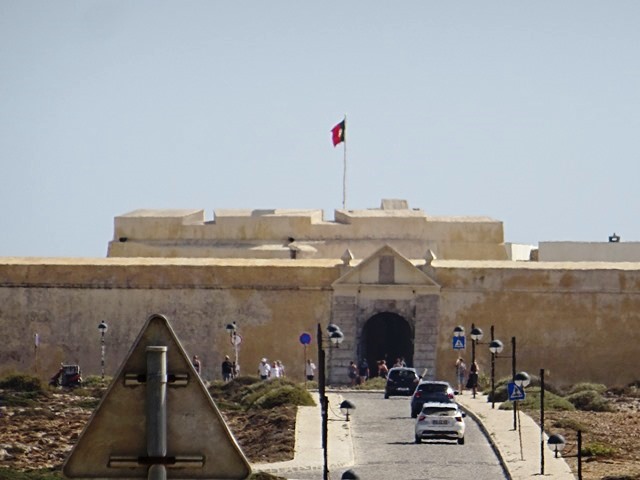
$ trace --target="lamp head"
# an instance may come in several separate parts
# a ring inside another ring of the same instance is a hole
[[[327,332],[330,334],[336,331],[340,331],[340,329],[337,325],[333,324],[329,324],[327,327]]]
[[[564,437],[559,434],[553,434],[548,438],[547,445],[556,455],[564,449],[566,445],[566,441]]]
[[[525,387],[529,385],[530,383],[530,377],[528,373],[526,372],[517,372],[514,378],[514,383],[520,387]]]
[[[490,342],[489,347],[490,351],[494,354],[498,354],[502,352],[503,348],[503,344],[499,339],[498,341],[497,339]]]
[[[342,473],[341,480],[359,480],[360,477],[352,470],[350,469]]]
[[[349,411],[355,409],[355,405],[351,402],[348,400],[343,400],[340,405],[340,409],[342,413],[346,415]]]
[[[330,333],[329,337],[332,344],[337,345],[338,345],[342,343],[344,339],[344,335],[339,329]]]
[[[471,339],[475,341],[479,341],[481,340],[483,336],[483,332],[480,328],[476,327],[472,328],[472,329],[470,333]]]

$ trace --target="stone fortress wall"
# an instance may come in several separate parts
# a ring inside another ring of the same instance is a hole
[[[380,210],[336,212],[336,223],[323,221],[321,213],[265,211],[217,215],[214,223],[202,221],[203,212],[143,211],[116,218],[114,236],[107,259],[0,258],[0,327],[5,334],[0,354],[0,375],[13,370],[35,372],[45,379],[53,374],[60,362],[79,363],[86,375],[100,373],[100,336],[97,326],[103,319],[110,326],[105,338],[107,375],[115,372],[149,314],[166,314],[187,351],[203,358],[205,378],[220,378],[219,366],[225,354],[234,355],[225,325],[236,320],[242,340],[239,353],[242,373],[253,374],[261,357],[282,360],[290,377],[302,380],[304,358],[316,359],[315,333],[317,324],[340,323],[346,338],[339,350],[329,351],[331,382],[346,382],[346,364],[358,357],[365,325],[373,314],[388,311],[405,318],[413,333],[415,367],[430,369],[430,376],[453,380],[453,364],[458,353],[452,350],[452,329],[457,325],[482,327],[487,341],[491,324],[509,355],[511,336],[516,336],[518,368],[535,374],[544,367],[553,382],[568,383],[585,380],[617,385],[637,379],[637,373],[624,366],[633,358],[640,340],[640,262],[559,262],[507,261],[500,222],[486,218],[435,219],[398,201],[383,201]],[[486,345],[478,345],[477,357],[484,372],[489,372],[489,355]],[[510,360],[496,360],[498,376],[509,374]],[[305,349],[298,340],[303,331],[311,334],[315,340]],[[40,347],[34,348],[33,334],[40,335]],[[463,354],[470,360],[469,348]]]

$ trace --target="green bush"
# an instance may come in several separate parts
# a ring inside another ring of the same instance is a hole
[[[587,382],[582,382],[572,386],[568,391],[566,395],[571,395],[579,392],[586,391],[594,391],[602,395],[607,389],[606,385]]]
[[[592,411],[601,412],[612,411],[613,409],[610,402],[599,393],[593,390],[583,390],[567,396],[566,399],[574,405],[577,409],[585,411]]]
[[[0,389],[7,389],[22,392],[42,392],[44,391],[40,378],[26,374],[11,374],[0,381]]]
[[[277,387],[268,391],[254,402],[254,406],[258,408],[267,409],[273,408],[286,405],[296,406],[298,405],[309,406],[316,405],[309,393],[305,390],[296,386],[288,385],[282,385],[284,386]]]
[[[27,471],[21,471],[10,468],[0,467],[0,480],[61,480],[64,478],[60,472],[47,469],[43,469]]]
[[[584,445],[581,450],[582,456],[587,457],[611,457],[615,455],[616,451],[613,447],[598,442],[595,442]]]
[[[381,390],[385,388],[386,384],[386,379],[379,377],[373,377],[360,384],[355,387],[355,389],[362,390]]]
[[[544,398],[546,411],[571,411],[575,410],[574,405],[564,398],[551,392],[546,391],[546,387]],[[540,399],[541,389],[538,387],[527,387],[525,390],[525,401],[519,401],[519,407],[528,411],[540,411]],[[513,410],[513,402],[507,400],[500,405],[500,409],[505,410]]]
[[[105,376],[104,380],[102,380],[102,377],[98,375],[90,375],[83,379],[83,383],[82,384],[83,388],[104,388],[109,385],[112,381],[112,376]]]
[[[318,387],[318,382],[314,380],[312,381],[306,381],[305,383],[307,390],[316,390],[320,387]]]
[[[250,376],[237,378],[229,382],[212,382],[208,390],[220,408],[237,410],[242,409],[247,410],[252,407],[263,408],[271,408],[281,405],[316,405],[313,399],[302,383],[298,384],[286,378],[281,378],[264,381]]]
[[[572,430],[577,431],[581,431],[585,433],[589,431],[588,427],[579,421],[575,419],[569,418],[563,419],[558,419],[554,421],[552,426],[555,428],[560,428]]]

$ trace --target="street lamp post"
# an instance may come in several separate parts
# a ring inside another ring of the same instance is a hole
[[[105,334],[109,327],[103,319],[98,326],[101,338],[101,378],[104,382],[105,374]]]
[[[549,437],[547,442],[548,446],[554,453],[555,458],[558,458],[560,452],[565,448],[566,444],[566,440],[562,435],[558,434],[554,434]],[[563,457],[565,458],[577,457],[578,480],[582,480],[582,431],[577,429],[577,455],[565,456]]]
[[[343,400],[340,405],[340,409],[343,414],[346,418],[346,422],[350,421],[350,410],[351,410],[355,409],[355,405],[351,402],[348,400]]]
[[[495,408],[495,358],[511,358],[512,362],[512,381],[515,382],[516,372],[516,338],[515,336],[511,338],[511,355],[503,356],[498,355],[502,352],[504,346],[501,341],[494,338],[494,330],[492,325],[491,330],[491,340],[489,347],[492,355],[491,360],[491,374],[492,404],[492,408]],[[517,423],[516,412],[514,408],[514,431],[517,427]]]
[[[328,459],[328,398],[326,395],[326,360],[323,342],[323,331],[319,322],[317,328],[318,365],[319,370],[318,381],[318,385],[321,409],[322,430],[321,428],[323,456],[323,480],[329,480]],[[330,324],[327,329],[331,343],[337,346],[343,341],[344,336],[337,325]]]
[[[490,342],[489,347],[491,354],[491,388],[492,408],[495,408],[495,359],[499,353],[503,351],[503,345],[501,341],[492,338],[492,341]],[[492,329],[492,336],[493,338],[493,327]]]

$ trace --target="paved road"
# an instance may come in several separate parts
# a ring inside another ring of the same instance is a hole
[[[351,425],[355,451],[355,464],[352,468],[362,480],[385,480],[396,478],[405,480],[473,478],[475,480],[494,480],[506,478],[497,458],[488,442],[472,419],[467,417],[467,431],[465,437],[465,445],[458,445],[455,441],[433,440],[415,445],[413,430],[415,420],[410,418],[409,399],[402,397],[393,397],[385,401],[382,394],[377,392],[350,392],[343,395],[356,405],[356,409],[353,413]],[[317,479],[319,472],[298,472],[294,477],[301,480]],[[339,479],[344,471],[331,471],[332,480]]]

